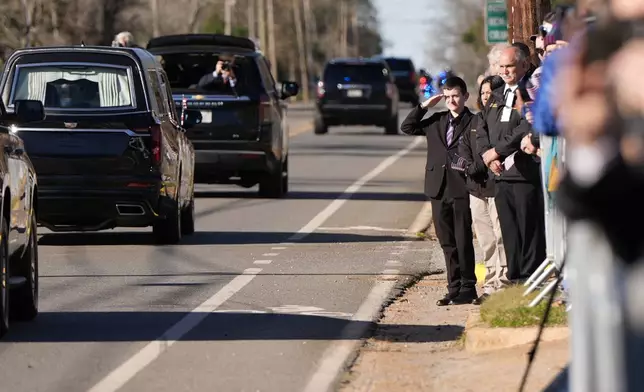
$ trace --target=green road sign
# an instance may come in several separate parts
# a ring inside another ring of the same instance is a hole
[[[508,15],[506,1],[504,0],[486,0],[485,19],[485,26],[486,42],[489,44],[493,44],[505,42],[508,42]]]

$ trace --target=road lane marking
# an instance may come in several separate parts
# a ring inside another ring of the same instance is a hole
[[[215,310],[254,279],[262,271],[261,267],[245,269],[242,274],[237,276],[213,295],[164,332],[157,340],[151,342],[110,373],[90,389],[89,392],[114,392],[120,389],[129,381],[185,335],[196,327]]]
[[[289,137],[294,137],[304,133],[305,132],[313,129],[313,122],[311,121],[310,123],[306,123],[292,128],[295,128],[291,130],[290,125],[289,128]]]
[[[351,185],[336,199],[332,202],[296,233],[291,236],[287,241],[296,241],[301,240],[306,237],[318,228],[345,204],[353,194],[360,190],[364,185],[383,172],[401,158],[406,155],[419,145],[425,139],[422,137],[416,137],[408,146],[382,161],[377,167],[356,181]]]
[[[280,254],[278,253],[265,253],[261,256],[270,257],[278,256]]]
[[[385,264],[388,266],[398,266],[402,264],[402,262],[397,260],[388,260]]]
[[[407,231],[406,229],[387,228],[370,226],[351,226],[347,227],[318,227],[317,230],[334,231],[368,231],[389,232],[401,232],[403,233]]]
[[[324,353],[320,364],[304,389],[303,392],[326,392],[331,389],[336,378],[349,356],[353,354],[368,330],[371,323],[375,321],[383,304],[396,284],[399,270],[385,270],[376,283],[358,310],[351,319],[350,323],[343,329],[338,340],[333,341]]]
[[[261,265],[267,265],[272,263],[272,260],[256,260],[255,259],[254,264]]]
[[[281,246],[277,247],[273,247],[270,249],[275,250],[283,250],[287,249],[287,247]]]

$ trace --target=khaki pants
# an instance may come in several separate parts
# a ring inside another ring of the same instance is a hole
[[[484,293],[489,294],[501,289],[509,283],[507,279],[507,264],[506,257],[500,225],[494,200],[494,198],[480,198],[470,195],[470,206],[472,213],[473,224],[476,237],[483,252],[486,270],[486,274],[484,286]]]

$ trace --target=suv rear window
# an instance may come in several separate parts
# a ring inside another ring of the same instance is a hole
[[[196,52],[178,53],[160,54],[159,59],[167,75],[172,90],[176,92],[186,91],[239,96],[255,96],[262,92],[262,82],[256,62],[253,57],[239,56],[226,56],[210,52]],[[229,63],[235,75],[237,81],[233,89],[228,85],[219,85],[208,91],[199,89],[197,85],[202,77],[211,73],[215,70],[217,62],[221,59]]]
[[[65,63],[45,65],[31,64],[27,66],[18,66],[16,70],[16,81],[14,89],[11,93],[10,105],[16,100],[25,99],[40,100],[46,108],[75,109],[93,109],[131,107],[133,102],[129,67]]]
[[[362,83],[385,82],[389,80],[389,72],[384,65],[374,64],[330,64],[325,68],[323,81],[328,84],[345,83]]]
[[[415,71],[414,66],[412,61],[408,59],[388,58],[386,61],[388,65],[391,69],[393,71]]]

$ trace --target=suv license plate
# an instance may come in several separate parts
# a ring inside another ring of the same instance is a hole
[[[212,121],[212,111],[206,110],[207,111],[202,110],[201,112],[200,110],[202,117],[202,123],[211,123]]]
[[[363,93],[362,94],[362,90],[348,90],[347,93],[347,97],[356,98],[362,97]]]

